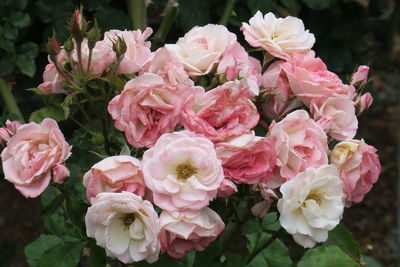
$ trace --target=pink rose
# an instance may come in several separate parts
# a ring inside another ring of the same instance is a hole
[[[252,47],[261,47],[267,51],[272,56],[287,60],[294,53],[305,53],[310,51],[315,42],[315,38],[314,35],[304,28],[303,20],[290,16],[283,18],[276,18],[274,14],[270,12],[264,15],[259,10],[249,21],[249,23],[243,23],[241,29],[242,30],[246,40]]]
[[[11,121],[7,120],[6,123],[6,127],[0,128],[0,145],[6,145],[7,143],[10,139],[17,131],[21,124],[19,121]]]
[[[154,203],[161,208],[172,211],[185,209],[198,210],[208,205],[210,200],[216,197],[217,192],[224,178],[221,164],[217,157],[213,144],[207,139],[202,137],[198,137],[192,132],[183,131],[165,134],[160,137],[155,145],[144,153],[142,163],[142,169],[146,186],[152,191]]]
[[[210,73],[219,61],[226,49],[232,45],[236,40],[236,35],[228,31],[228,29],[222,25],[209,24],[202,27],[195,26],[181,38],[180,37],[176,44],[168,44],[164,47],[174,52],[179,60],[183,65],[188,74],[192,77],[196,77]]]
[[[59,164],[53,168],[53,178],[54,182],[61,184],[64,183],[65,179],[70,176],[70,172],[68,168],[65,165]]]
[[[293,93],[290,88],[288,79],[285,72],[282,68],[286,61],[278,61],[273,63],[272,63],[264,73],[262,77],[262,85],[265,89],[265,92],[271,95],[267,101],[262,104],[262,108],[263,114],[266,118],[271,119],[275,119],[283,115],[291,107],[296,107],[300,102]]]
[[[262,219],[266,216],[273,202],[274,202],[279,199],[279,198],[273,190],[268,188],[268,185],[264,183],[260,183],[258,186],[259,188],[260,194],[263,199],[263,201],[256,203],[251,209],[252,214]]]
[[[38,88],[42,93],[47,94],[60,94],[64,92],[64,90],[62,87],[62,82],[66,80],[62,77],[62,76],[57,70],[53,62],[50,62],[50,63],[46,65],[45,70],[43,74],[43,83],[41,83],[38,87]]]
[[[357,98],[355,101],[355,106],[357,114],[359,115],[363,113],[371,106],[373,102],[373,98],[370,93],[366,93],[362,95],[357,97]]]
[[[124,191],[131,192],[142,197],[144,196],[145,191],[145,187],[139,159],[129,156],[121,155],[119,156],[114,156],[106,158],[92,166],[90,170],[83,176],[83,184],[87,190],[87,195],[88,201],[102,192],[120,192]]]
[[[272,139],[263,137],[255,136],[254,131],[250,134],[244,134],[238,137],[233,138],[227,141],[215,144],[218,157],[221,159],[225,177],[226,177],[232,180],[236,183],[256,184],[267,180],[273,176],[276,163],[276,156],[274,148],[274,143]]]
[[[315,58],[315,52],[311,52],[305,55],[301,54],[294,54],[292,57],[290,62],[286,62],[282,67],[285,72],[289,82],[290,87],[293,93],[308,106],[310,105],[311,101],[320,105],[323,102],[330,97],[342,97],[350,99],[353,99],[355,95],[355,89],[353,86],[344,84],[337,75],[327,70],[327,68],[323,61],[319,58]]]
[[[56,166],[62,164],[70,155],[71,148],[65,140],[56,122],[52,119],[44,119],[40,124],[34,123],[25,124],[19,127],[16,133],[8,142],[7,146],[3,151],[1,155],[5,179],[13,183],[18,190],[26,197],[36,197],[42,193],[50,183],[52,172]],[[56,175],[55,179],[59,181],[64,177]]]
[[[289,114],[281,121],[277,123],[273,122],[270,127],[269,134],[271,137],[275,138],[275,148],[277,156],[277,165],[279,168],[279,173],[283,180],[289,180],[296,176],[298,173],[302,172],[311,167],[317,167],[328,163],[328,155],[327,157],[328,148],[327,137],[323,130],[314,120],[309,117],[308,113],[304,110],[298,110]]]
[[[110,65],[115,59],[115,54],[112,49],[112,45],[105,41],[97,41],[92,51],[90,66],[90,70],[88,70],[89,60],[89,52],[88,41],[86,37],[81,44],[82,62],[83,70],[87,71],[96,76],[101,76],[102,73],[107,70]],[[76,44],[74,49],[71,53],[71,58],[74,64],[74,68],[77,68],[78,60],[78,56]]]
[[[104,41],[108,46],[112,47],[112,41],[117,40],[118,37],[123,38],[126,44],[127,48],[123,58],[119,66],[118,72],[121,74],[128,74],[140,71],[144,65],[150,61],[154,56],[150,49],[151,45],[151,42],[146,40],[153,32],[151,28],[147,27],[143,32],[140,30],[130,31],[124,30],[126,31],[113,30],[105,32],[104,37]]]
[[[254,58],[249,56],[246,51],[238,42],[234,42],[234,44],[227,48],[218,64],[216,74],[220,75],[224,75],[227,81],[241,80],[253,95],[259,95],[259,88],[261,84],[261,64],[258,60]]]
[[[232,182],[228,179],[224,179],[218,189],[217,196],[221,198],[226,198],[238,191],[237,186]]]
[[[320,106],[312,102],[311,105],[310,110],[313,115],[314,120],[324,129],[327,134],[334,138],[338,140],[343,140],[355,137],[358,127],[358,122],[353,102],[349,99],[340,97],[335,98],[329,98]]]
[[[182,113],[182,123],[187,129],[203,135],[207,138],[214,142],[222,141],[234,136],[238,136],[250,131],[250,129],[257,125],[259,119],[259,115],[255,106],[250,99],[251,95],[247,89],[242,86],[239,82],[228,82],[211,90],[204,94],[198,94],[189,98],[184,107]]]
[[[156,74],[162,77],[166,81],[171,84],[176,84],[183,83],[191,86],[195,83],[190,79],[183,66],[180,62],[175,54],[171,51],[164,47],[157,50],[154,54],[154,58],[144,67],[143,72],[148,72]]]
[[[184,257],[186,253],[192,249],[200,251],[204,250],[211,242],[213,242],[224,229],[225,225],[217,213],[207,207],[197,211],[189,211],[173,212],[163,211],[160,216],[161,232],[160,231],[161,252],[167,252],[171,257],[180,258]]]
[[[356,87],[356,88],[360,88],[364,86],[367,83],[368,79],[369,67],[364,65],[360,66],[359,66],[357,70],[352,76],[350,84]]]
[[[344,190],[346,194],[346,205],[347,207],[351,206],[352,202],[358,203],[362,201],[366,193],[368,193],[372,188],[374,183],[376,183],[379,177],[381,170],[381,166],[376,150],[373,146],[368,145],[362,140],[354,140],[350,139],[337,144],[332,151],[330,157],[331,163],[338,167],[340,171],[340,176],[343,182]]]
[[[102,192],[92,199],[92,206],[88,208],[85,220],[87,236],[95,238],[98,246],[105,248],[107,256],[116,258],[126,264],[145,260],[150,263],[157,261],[160,250],[160,243],[158,237],[160,226],[158,216],[151,203],[134,194],[129,192],[113,193],[106,193]]]
[[[166,84],[163,78],[158,75],[150,73],[146,73],[129,81],[122,92],[111,100],[108,106],[108,110],[115,122],[115,127],[124,132],[129,143],[135,147],[149,147],[153,146],[159,137],[165,133],[172,132],[179,122],[181,115],[182,92],[189,94],[191,89],[185,85],[172,85]]]

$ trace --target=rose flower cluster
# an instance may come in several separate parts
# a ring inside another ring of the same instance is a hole
[[[152,51],[148,40],[152,29],[129,31],[114,30],[106,32],[103,39],[94,43],[86,38],[61,47],[57,55],[52,57],[43,75],[44,82],[37,87],[43,94],[70,94],[71,88],[65,86],[66,75],[61,73],[64,63],[78,69],[80,61],[82,70],[96,77],[106,76],[111,72],[115,75],[130,75],[122,91],[115,92],[108,106],[108,113],[113,119],[115,128],[124,133],[127,142],[135,149],[145,149],[142,159],[127,155],[110,156],[93,165],[82,178],[90,205],[85,218],[87,235],[96,239],[97,244],[105,249],[108,255],[128,264],[144,260],[150,263],[157,261],[159,253],[168,253],[171,257],[180,258],[192,249],[203,250],[221,234],[225,225],[219,214],[208,207],[215,198],[228,198],[244,184],[251,185],[251,194],[260,194],[263,200],[252,208],[253,214],[263,217],[276,199],[282,226],[298,244],[308,248],[327,239],[328,232],[337,226],[345,208],[361,201],[377,180],[381,170],[375,148],[355,138],[358,126],[357,116],[367,110],[373,101],[370,93],[362,94],[368,75],[369,68],[363,65],[354,73],[349,84],[345,84],[336,74],[332,73],[312,49],[315,41],[314,35],[304,28],[303,22],[296,17],[277,18],[271,13],[264,15],[258,12],[241,29],[247,42],[253,47],[265,54],[263,63],[248,54],[235,35],[224,26],[211,24],[201,27],[194,27],[176,42]],[[5,148],[1,155],[5,176],[25,197],[35,197],[45,190],[52,179],[60,184],[70,174],[64,163],[69,157],[71,148],[66,142],[55,121],[46,118],[42,123],[21,124],[8,122],[6,127],[0,129],[0,142]],[[255,126],[266,131],[265,137],[256,135]]]

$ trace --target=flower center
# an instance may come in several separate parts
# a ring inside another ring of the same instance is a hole
[[[197,173],[197,168],[193,167],[190,163],[181,163],[176,167],[177,179],[181,181],[185,181],[189,178],[194,174]]]
[[[125,230],[129,229],[130,225],[134,222],[136,217],[134,213],[129,213],[131,214],[126,214],[122,217],[121,218],[122,222],[123,220],[124,228]]]
[[[306,200],[311,200],[311,199],[316,201],[318,205],[321,205],[322,203],[322,198],[320,194],[316,192],[309,192],[311,193],[307,196]]]

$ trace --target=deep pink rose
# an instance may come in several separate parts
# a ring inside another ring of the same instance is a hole
[[[224,178],[223,171],[220,160],[217,157],[213,144],[208,139],[201,137],[197,137],[194,133],[185,131],[168,133],[161,136],[155,145],[144,153],[142,163],[142,169],[146,186],[152,191],[154,203],[161,208],[172,211],[186,209],[197,210],[207,206],[212,199],[216,197],[217,192]]]
[[[151,45],[151,42],[146,40],[153,32],[151,28],[147,27],[143,32],[141,30],[129,31],[112,30],[105,32],[104,37],[104,41],[108,46],[112,47],[112,41],[116,41],[118,37],[123,38],[127,47],[126,51],[122,60],[119,66],[118,73],[123,74],[127,74],[132,73],[139,72],[145,64],[149,62],[154,56],[150,49]],[[116,61],[116,57],[114,60]]]
[[[223,230],[225,226],[218,214],[209,208],[206,207],[198,211],[169,212],[164,210],[160,215],[161,233],[160,231],[161,252],[167,252],[171,257],[180,258],[184,257],[186,253],[192,249],[200,251],[204,250],[210,243],[214,241]]]
[[[108,106],[108,110],[115,122],[115,127],[124,132],[129,143],[135,147],[149,147],[153,146],[160,136],[165,133],[172,132],[179,122],[181,117],[181,106],[183,95],[188,94],[192,88],[182,84],[178,85],[172,85],[166,84],[164,79],[158,75],[150,73],[146,73],[129,81],[122,92],[111,100]]]
[[[355,89],[353,86],[344,84],[338,76],[328,70],[324,62],[319,58],[315,58],[315,53],[311,52],[307,54],[294,54],[289,62],[284,63],[282,67],[286,74],[292,92],[308,106],[309,106],[312,100],[315,103],[320,104],[330,97],[343,97],[351,99],[355,98]]]
[[[259,115],[255,106],[250,99],[251,95],[247,89],[242,86],[239,82],[228,82],[205,93],[200,93],[189,98],[183,109],[182,116],[182,122],[186,129],[190,130],[197,133],[202,134],[207,138],[214,142],[222,141],[234,136],[238,136],[250,131],[259,122]]]
[[[87,195],[88,201],[102,192],[120,192],[124,191],[131,192],[142,197],[144,196],[145,190],[145,186],[141,169],[141,164],[139,160],[133,157],[124,155],[114,156],[106,158],[92,166],[90,170],[83,176],[83,184],[87,190]]]
[[[58,167],[54,170],[55,167],[62,164],[70,155],[71,148],[65,140],[56,122],[52,119],[45,119],[40,124],[34,123],[25,124],[19,127],[16,133],[8,142],[7,146],[3,151],[1,155],[5,179],[13,183],[18,190],[26,197],[36,197],[42,193],[49,184],[52,176],[52,171],[56,172],[53,178],[57,181],[62,181],[64,177],[61,177]],[[64,175],[69,174],[63,171]]]
[[[330,156],[331,163],[337,166],[340,171],[340,176],[343,182],[344,190],[346,194],[346,205],[347,207],[351,206],[352,202],[358,203],[362,201],[366,193],[368,193],[372,188],[374,183],[376,183],[379,177],[381,170],[381,166],[376,150],[373,146],[368,145],[362,140],[354,140],[350,139],[337,144],[334,148]]]
[[[262,79],[262,86],[270,96],[265,103],[262,104],[263,115],[270,120],[275,119],[281,116],[292,107],[298,106],[300,102],[293,93],[290,88],[289,82],[285,72],[282,68],[286,61],[278,61],[271,64],[268,68],[263,74]]]
[[[221,198],[226,198],[238,191],[237,187],[233,182],[228,179],[224,179],[218,189],[217,196]]]
[[[224,171],[224,175],[236,183],[256,184],[267,180],[273,176],[276,163],[276,157],[273,139],[264,137],[255,136],[254,132],[250,134],[245,134],[220,143],[215,144],[218,157],[222,160],[222,164]]]
[[[327,134],[334,138],[338,140],[342,140],[349,139],[354,137],[357,131],[358,127],[358,122],[357,117],[355,113],[354,103],[350,99],[339,97],[329,98],[325,101],[319,106],[313,102],[311,102],[310,110],[313,115],[314,120],[324,129]]]
[[[289,114],[281,121],[277,123],[273,122],[270,127],[269,135],[275,138],[275,148],[277,156],[277,165],[279,168],[279,173],[283,180],[284,181],[291,179],[299,173],[304,171],[308,168],[313,167],[317,167],[328,163],[328,148],[327,137],[321,126],[317,124],[314,120],[309,117],[308,113],[304,110],[298,110]]]

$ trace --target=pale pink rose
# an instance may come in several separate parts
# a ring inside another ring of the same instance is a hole
[[[17,131],[20,126],[22,125],[21,122],[17,121],[11,121],[7,120],[6,123],[6,127],[10,134],[14,135]]]
[[[105,41],[97,41],[92,51],[90,66],[90,70],[88,70],[89,60],[89,52],[88,41],[86,37],[82,42],[81,47],[82,66],[84,71],[90,71],[90,73],[96,76],[101,76],[102,73],[106,71],[113,61],[115,61],[115,54],[112,49],[112,45]],[[74,64],[73,68],[76,69],[78,68],[78,58],[77,47],[75,43],[74,49],[71,53],[71,59]]]
[[[342,182],[339,176],[339,171],[337,167],[332,165],[324,165],[317,168],[309,168],[305,171],[300,173],[295,177],[289,181],[285,182],[280,188],[282,196],[278,201],[277,206],[280,216],[279,220],[281,225],[288,233],[293,235],[295,242],[306,248],[310,248],[316,245],[317,242],[325,242],[328,238],[328,232],[336,227],[339,223],[343,213],[344,207],[344,195]]]
[[[25,124],[19,127],[17,132],[8,142],[7,146],[3,151],[1,155],[3,166],[4,175],[5,179],[13,183],[18,190],[26,197],[36,197],[42,193],[50,183],[52,171],[57,165],[62,164],[70,155],[71,148],[65,140],[56,122],[52,119],[44,119],[40,124],[34,123]],[[55,179],[60,178],[57,176]]]
[[[363,113],[371,106],[373,102],[373,98],[370,93],[366,93],[358,97],[357,95],[357,97],[355,101],[355,106],[357,114],[359,115]]]
[[[305,55],[303,54],[294,54],[292,57],[290,62],[287,62],[281,66],[285,72],[289,82],[289,85],[293,93],[308,106],[309,106],[312,100],[315,103],[320,104],[330,97],[343,97],[351,99],[355,98],[355,90],[354,86],[344,84],[337,75],[327,70],[325,63],[319,58],[315,58],[315,53],[311,52]]]
[[[158,75],[150,73],[146,73],[127,82],[123,91],[109,102],[108,110],[115,122],[115,127],[124,132],[129,144],[135,147],[149,147],[153,146],[159,137],[165,133],[172,132],[179,122],[181,117],[181,107],[183,100],[183,94],[190,94],[192,87],[183,84],[177,85],[166,84],[163,78]]]
[[[335,139],[339,140],[343,140],[353,138],[357,132],[358,126],[358,122],[353,102],[349,98],[336,97],[334,98],[329,98],[320,106],[311,101],[310,109],[311,113],[314,119],[325,131],[329,135]]]
[[[255,204],[251,209],[252,214],[262,219],[266,216],[273,202],[274,203],[279,198],[276,194],[272,189],[268,188],[267,184],[263,183],[261,183],[257,186],[259,186],[260,195],[264,200]]]
[[[173,51],[171,51],[164,47],[157,50],[154,54],[153,59],[143,68],[143,73],[148,72],[156,74],[164,78],[163,79],[171,84],[177,84],[182,83],[190,85],[194,85],[194,82],[190,79],[183,66]]]
[[[195,26],[181,38],[180,37],[176,44],[168,44],[164,46],[174,52],[190,76],[195,77],[208,74],[220,60],[225,50],[233,44],[236,40],[236,35],[228,31],[225,26],[221,25],[208,24],[208,25],[201,27]]]
[[[53,62],[50,62],[50,63],[46,65],[45,70],[43,74],[43,83],[41,83],[38,87],[38,88],[42,93],[47,94],[60,94],[64,92],[64,90],[62,87],[62,82],[66,80],[62,77],[62,76],[57,70]]]
[[[104,37],[104,41],[108,46],[112,47],[112,42],[118,39],[118,37],[123,38],[127,47],[126,51],[122,60],[119,66],[118,73],[123,74],[127,74],[132,73],[139,72],[145,64],[152,60],[153,56],[154,56],[150,49],[151,45],[151,42],[145,40],[153,33],[152,28],[148,27],[142,32],[141,30],[129,31],[112,30],[105,32]]]
[[[299,101],[293,93],[290,88],[288,80],[285,72],[282,67],[285,61],[278,61],[271,64],[268,68],[263,74],[262,79],[262,85],[264,89],[265,87],[265,92],[271,95],[267,101],[262,104],[262,108],[263,114],[266,118],[271,119],[275,119],[281,116],[290,108],[298,105]]]
[[[7,120],[6,123],[6,127],[0,128],[0,145],[6,145],[6,144],[12,136],[16,133],[18,129],[22,124],[18,121],[11,121]]]
[[[218,214],[206,206],[205,208],[197,211],[188,211],[174,212],[162,211],[160,218],[161,229],[160,233],[161,251],[166,252],[172,257],[176,258],[180,258],[184,257],[186,253],[192,249],[200,251],[204,250],[210,243],[214,241],[223,230],[225,226]]]
[[[66,178],[70,176],[70,172],[68,168],[65,165],[59,164],[53,168],[53,178],[54,182],[61,184],[65,181]]]
[[[144,196],[145,190],[145,186],[141,169],[141,164],[139,160],[133,157],[124,155],[114,156],[106,158],[92,166],[90,170],[86,172],[83,178],[83,184],[87,190],[87,198],[89,200],[103,192],[120,192],[124,191],[131,192],[142,197]]]
[[[222,141],[234,136],[238,136],[250,131],[259,122],[259,115],[255,106],[250,99],[251,93],[238,81],[236,82],[228,82],[209,91],[204,94],[200,93],[193,96],[187,100],[182,111],[182,123],[186,129],[202,134],[207,138],[214,142]]]
[[[356,72],[352,75],[350,84],[358,88],[362,87],[367,83],[368,79],[369,67],[364,65],[360,66],[359,66]]]
[[[275,148],[277,156],[277,165],[279,168],[279,173],[283,180],[289,180],[296,176],[298,173],[302,172],[311,167],[317,167],[328,163],[328,148],[327,137],[323,129],[314,120],[309,117],[308,113],[304,110],[298,110],[289,114],[281,121],[277,123],[273,122],[270,127],[269,136],[275,138]]]
[[[295,17],[290,16],[283,18],[276,18],[274,14],[270,12],[263,16],[261,12],[257,10],[257,13],[250,19],[249,23],[243,23],[241,29],[242,30],[246,40],[252,47],[261,47],[273,56],[287,60],[294,53],[304,53],[310,51],[315,42],[315,38],[313,34],[308,32],[310,31],[305,29],[302,20]]]
[[[172,211],[185,209],[198,210],[208,205],[210,200],[216,197],[217,192],[224,178],[223,171],[220,160],[218,160],[213,144],[208,139],[201,137],[197,137],[194,133],[185,131],[163,134],[154,146],[144,153],[142,163],[142,169],[146,186],[152,191],[154,203],[161,208]]]
[[[88,209],[85,217],[86,231],[88,237],[95,238],[98,246],[105,248],[106,252],[109,257],[114,257],[126,264],[145,260],[150,263],[157,261],[160,250],[160,243],[158,237],[160,226],[158,216],[150,202],[141,198],[141,197],[129,192],[114,193],[106,192],[102,192],[92,199],[92,206]]]
[[[238,191],[237,186],[232,182],[228,179],[224,179],[218,189],[217,196],[221,198],[226,198]]]
[[[331,163],[335,165],[339,168],[341,177],[346,195],[346,205],[347,207],[351,206],[352,202],[359,203],[364,199],[365,194],[369,192],[378,179],[381,171],[381,166],[376,150],[373,146],[368,145],[362,140],[354,140],[350,139],[337,144],[332,151],[330,157]]]
[[[255,136],[254,132],[239,136],[220,143],[215,144],[218,157],[221,159],[225,177],[229,178],[236,183],[256,184],[268,180],[273,176],[276,163],[276,154],[274,148],[274,140],[270,138]]]
[[[216,74],[220,75],[224,75],[227,81],[241,80],[253,95],[259,95],[259,88],[261,84],[261,64],[258,60],[254,58],[249,56],[245,50],[238,42],[234,42],[234,44],[227,48],[222,57],[217,67]]]
[[[0,146],[5,146],[9,140],[11,138],[9,133],[6,128],[0,128]]]

